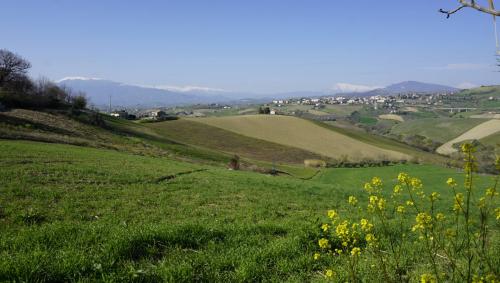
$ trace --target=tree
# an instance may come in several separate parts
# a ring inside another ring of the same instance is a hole
[[[439,11],[442,13],[447,14],[447,18],[448,18],[453,14],[459,11],[464,8],[471,8],[484,13],[490,14],[494,16],[500,16],[500,11],[495,9],[495,8],[493,0],[488,0],[489,7],[486,7],[482,5],[478,4],[476,0],[458,0],[460,6],[452,10],[446,10],[440,9]]]
[[[20,77],[23,78],[25,77],[28,70],[31,66],[30,62],[26,60],[18,55],[14,53],[4,49],[0,49],[0,86],[3,86],[6,82],[13,81]]]

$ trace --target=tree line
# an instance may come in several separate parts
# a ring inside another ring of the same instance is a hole
[[[31,63],[19,55],[5,49],[0,49],[0,107],[36,109],[77,109],[75,110],[85,109],[87,105],[87,100],[84,93],[80,92],[74,92],[68,88],[59,86],[55,83],[47,79],[43,78],[37,80],[33,80],[28,76],[28,72],[31,67]]]

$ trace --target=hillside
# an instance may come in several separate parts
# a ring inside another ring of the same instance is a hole
[[[302,149],[333,158],[342,158],[342,156],[346,156],[352,160],[360,160],[364,158],[368,158],[377,160],[387,158],[392,160],[409,159],[409,155],[397,151],[384,149],[357,140],[317,125],[310,121],[288,116],[249,115],[247,116],[239,116],[215,118],[209,118],[191,119],[193,121],[224,129],[243,135],[272,142]]]
[[[447,210],[452,192],[442,184],[449,177],[462,178],[458,171],[434,166],[413,165],[352,169],[328,169],[312,180],[305,181],[287,177],[276,177],[248,172],[229,171],[218,167],[182,162],[163,157],[148,157],[110,150],[37,142],[0,140],[0,177],[2,181],[0,251],[0,281],[9,281],[21,279],[29,282],[102,281],[168,282],[191,281],[320,281],[325,279],[312,254],[317,250],[318,224],[317,219],[329,209],[339,208],[343,215],[357,217],[356,212],[342,208],[340,204],[351,194],[361,200],[365,199],[361,184],[374,176],[384,178],[388,192],[392,190],[398,172],[406,171],[422,177],[426,194],[438,190],[447,202],[438,204],[438,208]],[[424,264],[420,252],[404,255],[409,263],[404,265],[409,277],[418,279]],[[368,267],[369,261],[359,274],[370,281],[382,280],[379,273],[372,273]],[[338,258],[337,265],[347,265],[345,258]],[[485,185],[489,178],[478,179],[478,184]],[[413,218],[403,220],[406,226],[414,222]],[[417,237],[409,233],[412,240]]]
[[[399,135],[405,136],[410,135],[420,135],[441,143],[449,141],[451,137],[455,137],[488,120],[485,119],[451,118],[450,118],[425,118],[419,119],[411,120],[396,124],[390,130],[391,134],[398,136]]]
[[[182,143],[207,148],[224,152],[230,154],[234,154],[251,159],[271,162],[301,164],[302,165],[305,159],[324,159],[323,156],[305,150],[242,135],[215,127],[185,119],[148,124],[147,126],[155,129],[158,133],[172,140]]]
[[[464,90],[449,97],[443,99],[443,103],[450,106],[455,107],[465,107],[480,108],[484,110],[498,110],[500,107],[500,86],[495,85],[493,86],[484,86],[467,90]]]
[[[471,129],[465,132],[459,136],[447,142],[438,148],[436,151],[441,154],[450,154],[457,151],[453,146],[454,144],[469,140],[479,140],[485,138],[498,132],[500,132],[500,119],[494,119],[487,121],[478,125]]]

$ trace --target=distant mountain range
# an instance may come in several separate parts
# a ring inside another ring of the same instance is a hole
[[[359,96],[388,95],[400,93],[419,92],[442,92],[457,91],[457,88],[441,85],[424,83],[413,81],[408,81],[390,85],[386,87],[364,92],[338,93],[330,91],[304,91],[270,94],[258,94],[230,92],[222,90],[213,89],[197,88],[196,87],[183,89],[177,88],[160,88],[134,85],[116,82],[108,80],[77,77],[61,79],[57,84],[66,86],[76,91],[81,91],[85,92],[91,103],[98,107],[108,107],[111,97],[111,103],[113,108],[122,107],[158,107],[184,105],[202,103],[217,103],[262,102],[274,99],[280,99],[296,97],[316,97],[336,94],[346,96]]]
[[[231,93],[219,91],[209,91],[201,89],[195,89],[184,91],[179,91],[150,87],[127,84],[101,79],[77,78],[67,78],[57,81],[59,85],[71,88],[72,90],[85,92],[87,97],[91,103],[99,107],[108,106],[111,98],[112,107],[152,107],[169,106],[202,103],[222,102],[232,100]]]

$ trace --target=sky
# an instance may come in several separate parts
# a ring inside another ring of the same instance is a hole
[[[114,0],[0,0],[2,10],[0,47],[22,55],[32,63],[31,77],[44,77],[55,80],[70,76],[101,78],[131,84],[180,88],[198,87],[260,93],[299,91],[321,91],[335,89],[366,89],[411,80],[465,87],[500,83],[500,67],[496,67],[495,42],[492,17],[470,9],[464,9],[448,19],[438,12],[439,8],[451,9],[458,6],[456,0],[357,0],[158,0],[140,1]]]

